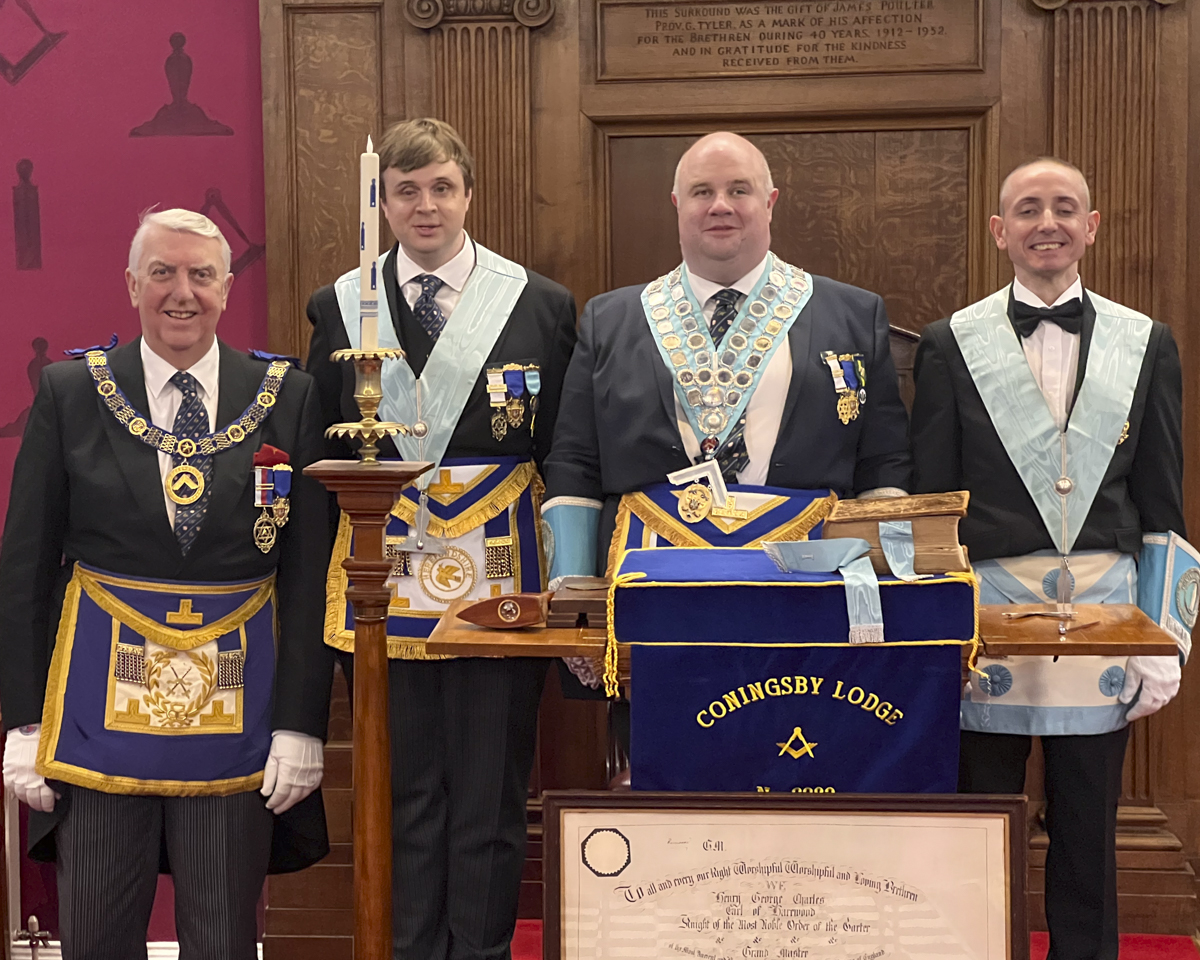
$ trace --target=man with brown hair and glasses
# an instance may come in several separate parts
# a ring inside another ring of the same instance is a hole
[[[543,589],[546,575],[538,522],[542,487],[539,471],[553,434],[563,376],[575,341],[575,303],[568,290],[483,247],[465,233],[464,223],[474,190],[474,160],[456,132],[442,121],[420,118],[389,127],[379,145],[382,210],[398,242],[379,262],[385,295],[379,298],[380,345],[404,348],[406,359],[384,363],[381,418],[409,424],[412,434],[381,442],[381,456],[433,461],[436,465],[398,500],[387,532],[394,593],[388,625],[392,749],[395,957],[414,960],[507,957],[515,923],[526,836],[525,806],[546,660],[449,658],[427,655],[424,641],[451,601]],[[318,382],[326,424],[358,420],[351,367],[330,362],[331,351],[359,345],[359,270],[354,270],[313,294],[307,311],[314,328],[307,368]],[[353,618],[343,599],[341,561],[349,550],[349,528],[344,519],[335,538],[328,593],[327,642],[345,652],[353,649]],[[334,440],[329,456],[351,457],[351,447]]]

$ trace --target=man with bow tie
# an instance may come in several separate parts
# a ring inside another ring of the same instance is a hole
[[[1083,288],[1077,266],[1095,240],[1101,214],[1091,208],[1088,184],[1077,167],[1050,157],[1020,165],[1005,180],[990,228],[998,248],[1008,252],[1016,277],[1012,285],[925,329],[916,356],[912,440],[918,493],[969,489],[970,505],[959,532],[981,579],[980,603],[1136,602],[1137,564],[1143,533],[1184,530],[1182,504],[1181,367],[1170,328]],[[1021,794],[1033,735],[1041,736],[1045,760],[1046,826],[1050,842],[1046,865],[1045,900],[1052,957],[1062,960],[1117,957],[1116,816],[1129,722],[1157,711],[1179,691],[1181,656],[1160,657],[1013,657],[981,661],[965,690],[961,712],[960,791]]]

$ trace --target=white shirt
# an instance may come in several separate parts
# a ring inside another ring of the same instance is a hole
[[[1077,373],[1080,343],[1080,333],[1069,333],[1056,323],[1043,320],[1030,337],[1020,337],[1027,361],[1059,430],[1065,429],[1073,394]],[[1035,307],[1057,306],[1075,298],[1083,299],[1082,281],[1078,278],[1053,304],[1046,304],[1018,280],[1013,280],[1013,299]]]
[[[785,340],[776,350],[762,374],[747,406],[744,433],[749,461],[746,468],[737,474],[739,484],[765,485],[770,466],[770,460],[781,425],[783,413],[792,373],[792,364],[789,346]],[[701,305],[705,321],[710,323],[717,305],[715,296],[721,289],[735,289],[741,294],[736,305],[739,310],[767,267],[769,255],[746,275],[727,287],[701,277],[689,270],[688,277],[692,290]],[[675,407],[679,430],[687,454],[694,463],[701,455],[700,444],[676,394]]]
[[[182,399],[182,393],[170,380],[178,371],[172,364],[155,354],[144,339],[139,343],[151,423],[171,433]],[[203,357],[187,370],[198,381],[198,394],[208,413],[210,433],[214,431],[218,400],[219,376],[219,347],[215,337],[213,344]],[[177,505],[166,495],[166,476],[174,466],[171,454],[158,451],[158,459],[168,520],[173,528]]]
[[[415,278],[424,274],[432,274],[442,280],[443,284],[433,298],[444,316],[448,319],[455,308],[476,261],[475,247],[469,236],[463,233],[464,242],[462,249],[446,263],[433,270],[427,270],[419,266],[407,256],[402,245],[397,246],[395,260],[397,278],[400,289],[409,307],[413,308],[422,291],[421,282]]]

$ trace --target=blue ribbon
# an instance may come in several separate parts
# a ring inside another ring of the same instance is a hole
[[[525,393],[526,379],[525,371],[521,369],[504,371],[504,379],[509,391],[510,395],[515,398],[520,398]]]
[[[839,361],[847,387],[852,390],[857,391],[860,385],[854,360],[841,360]]]
[[[525,385],[531,395],[536,396],[539,394],[541,385],[540,378],[540,370],[535,367],[526,369],[524,373]]]
[[[774,542],[763,543],[764,549],[780,569],[787,572],[820,573],[838,571],[842,576],[845,587],[850,643],[883,642],[883,622],[878,580],[868,555],[870,544],[861,538],[834,538],[829,540]]]
[[[113,333],[107,346],[103,345],[97,345],[81,348],[66,349],[63,351],[64,355],[74,358],[78,358],[83,356],[87,353],[94,350],[108,351],[113,349],[119,344],[118,335]]]

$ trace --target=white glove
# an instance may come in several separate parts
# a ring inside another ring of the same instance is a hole
[[[35,766],[40,737],[40,724],[12,729],[7,734],[3,763],[3,781],[5,790],[11,791],[19,801],[40,812],[51,812],[59,795],[48,786],[44,778],[36,772]]]
[[[1135,705],[1127,712],[1126,719],[1130,722],[1156,712],[1168,703],[1179,691],[1181,679],[1181,666],[1177,655],[1167,656],[1131,656],[1127,662],[1124,686],[1118,698],[1121,703],[1130,703],[1140,688],[1141,692]]]
[[[321,782],[323,775],[323,743],[318,737],[287,730],[275,730],[272,735],[272,741],[265,767],[261,794],[268,799],[265,807],[277,814],[284,812],[309,795]]]

